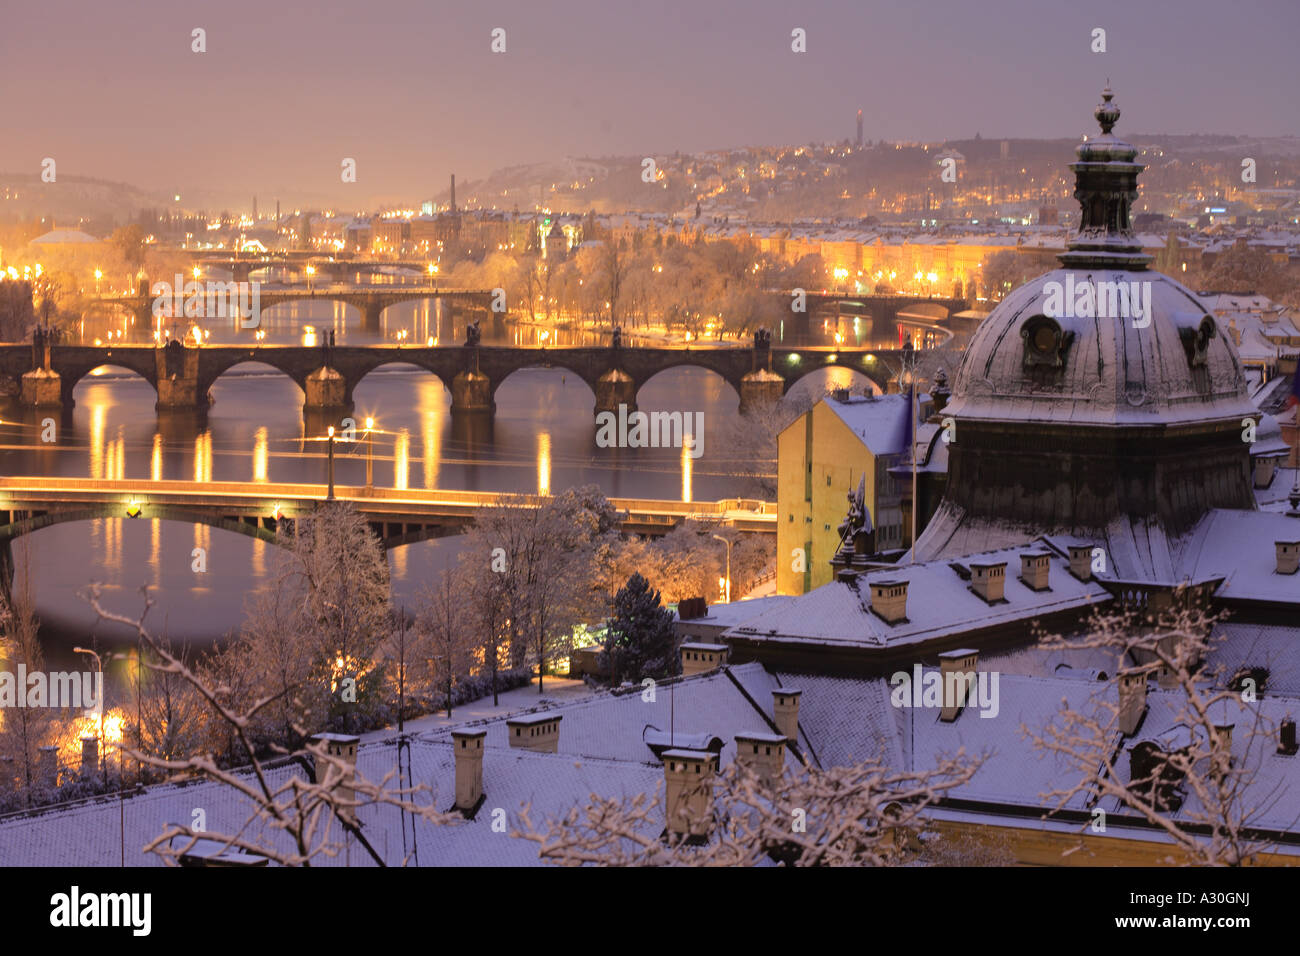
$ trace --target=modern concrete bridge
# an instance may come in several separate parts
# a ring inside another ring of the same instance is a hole
[[[327,485],[127,479],[123,480],[33,476],[0,477],[0,588],[7,596],[13,573],[12,542],[18,537],[56,524],[101,518],[158,519],[210,525],[282,545],[294,519],[310,513],[328,498]],[[385,548],[461,533],[480,508],[497,505],[520,506],[539,500],[535,497],[503,493],[334,486],[334,499],[348,501],[368,520]],[[662,535],[687,518],[719,523],[744,531],[776,533],[776,503],[741,499],[706,502],[614,498],[610,502],[621,514],[621,527],[630,534]]]

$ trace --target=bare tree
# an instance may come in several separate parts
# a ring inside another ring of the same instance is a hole
[[[368,843],[356,824],[358,808],[369,805],[388,805],[437,825],[460,823],[459,815],[441,813],[418,797],[427,787],[391,787],[396,771],[391,771],[378,781],[369,781],[345,759],[330,753],[325,746],[313,741],[291,752],[293,772],[281,774],[258,759],[248,728],[275,696],[262,697],[240,708],[232,705],[228,688],[213,686],[177,656],[143,624],[153,603],[143,588],[145,607],[138,619],[104,610],[100,600],[100,586],[92,585],[87,599],[100,619],[135,629],[140,641],[156,658],[147,665],[152,672],[172,674],[193,688],[216,719],[228,727],[251,762],[242,769],[224,769],[207,753],[172,760],[128,749],[129,756],[178,779],[202,779],[232,789],[246,800],[247,815],[241,824],[228,830],[210,830],[183,823],[165,822],[159,835],[146,844],[143,851],[156,854],[173,866],[202,840],[220,845],[223,852],[233,850],[259,855],[282,866],[309,866],[320,858],[338,855],[349,835],[367,850],[379,866],[387,863]]]
[[[429,680],[445,694],[447,717],[452,716],[454,681],[469,672],[475,641],[470,625],[470,611],[465,600],[466,581],[456,568],[444,569],[438,583],[427,589],[421,597],[416,620],[417,656],[425,659]]]
[[[789,866],[877,866],[898,864],[910,858],[927,810],[949,790],[969,781],[986,759],[959,753],[939,759],[934,769],[926,772],[898,771],[877,760],[823,770],[807,767],[766,781],[747,766],[735,762],[713,779],[702,779],[698,787],[711,789],[712,833],[705,842],[664,833],[664,801],[661,795],[620,798],[592,794],[585,805],[534,824],[529,806],[522,808],[513,835],[537,843],[540,859],[561,865],[659,866],[664,865],[752,866],[769,859]],[[691,800],[678,802],[685,812]]]
[[[1086,633],[1071,637],[1048,635],[1040,643],[1047,649],[1100,650],[1115,655],[1107,685],[1114,693],[1094,694],[1083,708],[1064,707],[1041,730],[1021,725],[1021,732],[1039,751],[1056,756],[1079,773],[1078,781],[1042,794],[1059,808],[1081,795],[1094,808],[1108,798],[1170,838],[1174,847],[1186,860],[1205,865],[1243,865],[1273,842],[1258,831],[1258,819],[1277,804],[1279,796],[1254,785],[1261,759],[1276,746],[1273,732],[1252,693],[1232,689],[1222,680],[1226,675],[1206,664],[1217,616],[1207,611],[1190,586],[1181,586],[1170,595],[1169,606],[1156,610],[1127,609],[1095,614]],[[1153,678],[1160,684],[1158,724],[1148,726],[1155,698],[1148,702],[1147,683]],[[1143,703],[1147,708],[1142,729],[1147,739],[1134,744],[1134,731]]]

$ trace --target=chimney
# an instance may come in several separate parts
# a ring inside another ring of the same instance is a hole
[[[666,789],[665,810],[667,831],[679,839],[698,841],[707,837],[712,827],[713,819],[713,779],[717,765],[717,756],[713,752],[682,749],[671,749],[663,752],[661,758],[664,764]]]
[[[452,212],[456,211],[455,180],[455,175],[451,173],[450,182],[450,188],[449,205]]]
[[[1281,755],[1294,756],[1300,748],[1297,743],[1297,724],[1289,715],[1281,722],[1279,746],[1277,752]]]
[[[908,581],[896,579],[878,579],[870,581],[871,601],[871,609],[888,624],[906,622],[906,610]]]
[[[38,779],[41,786],[47,789],[55,789],[58,785],[58,746],[48,745],[39,748],[38,764],[39,768]]]
[[[1021,580],[1026,586],[1035,591],[1045,591],[1050,590],[1050,552],[1043,550],[1035,550],[1021,553]]]
[[[1006,562],[971,562],[969,566],[971,570],[971,587],[974,593],[990,604],[1004,600],[1004,593]]]
[[[976,669],[978,661],[978,649],[956,649],[939,654],[940,668],[943,687],[943,701],[940,717],[941,721],[950,722],[956,719],[976,681]]]
[[[540,712],[506,720],[510,747],[544,753],[558,753],[559,724],[563,715],[547,712]]]
[[[1275,542],[1276,556],[1276,570],[1278,574],[1295,574],[1300,567],[1300,540],[1292,540],[1288,541],[1280,540]]]
[[[311,737],[312,741],[322,744],[326,756],[333,759],[317,760],[316,765],[316,782],[334,791],[336,797],[340,802],[349,803],[355,799],[354,785],[359,737],[332,733],[322,733]],[[355,817],[355,807],[344,806],[337,809],[338,815],[351,819]]]
[[[1119,728],[1122,734],[1129,736],[1135,733],[1145,711],[1147,692],[1147,673],[1127,673],[1119,675]]]
[[[1261,457],[1254,460],[1254,475],[1253,486],[1257,489],[1267,488],[1272,482],[1275,475],[1278,458],[1274,457]]]
[[[773,719],[779,731],[784,734],[786,739],[792,742],[797,741],[798,733],[798,717],[802,690],[793,688],[779,687],[773,690]]]
[[[1072,544],[1068,546],[1069,553],[1070,573],[1078,579],[1085,582],[1091,580],[1092,544]]]
[[[98,767],[98,739],[94,736],[81,736],[82,747],[81,764],[81,778],[88,779],[96,774]]]
[[[682,676],[689,676],[714,670],[725,663],[728,649],[726,644],[716,644],[685,642],[680,647],[682,671]]]
[[[784,767],[786,737],[782,735],[763,732],[736,734],[736,762],[752,770],[764,785],[768,785],[781,777]]]
[[[452,734],[455,763],[455,808],[464,811],[473,810],[483,797],[482,769],[483,765],[483,744],[487,730],[453,730]]]

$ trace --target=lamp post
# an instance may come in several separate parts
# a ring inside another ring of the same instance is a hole
[[[373,417],[368,416],[365,420],[367,443],[366,488],[367,495],[373,494],[373,435],[372,431],[374,427],[375,421]]]
[[[100,698],[97,703],[99,712],[99,743],[101,767],[101,774],[106,778],[104,726],[103,676],[103,660],[98,652],[78,646],[73,648],[74,653],[82,653],[91,656],[95,659],[99,676],[98,686],[100,691]]]
[[[711,535],[711,537],[726,544],[726,567],[725,590],[725,603],[730,604],[730,588],[731,584],[730,565],[730,557],[732,542],[728,539],[718,535]]]
[[[334,489],[334,443],[335,429],[332,425],[328,427],[327,441],[328,439],[328,489],[327,500],[334,500],[335,496]]]
[[[309,294],[313,294],[313,278],[316,271],[315,267],[311,265],[307,265],[305,271],[307,277],[307,281]]]

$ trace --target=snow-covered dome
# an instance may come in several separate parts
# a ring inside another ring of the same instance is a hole
[[[1038,533],[1063,532],[1124,545],[1153,559],[1164,552],[1164,534],[1180,535],[1213,508],[1253,508],[1247,419],[1257,420],[1236,347],[1195,295],[1173,279],[1152,271],[1129,221],[1137,193],[1137,150],[1112,134],[1120,113],[1108,88],[1095,114],[1102,133],[1078,146],[1074,170],[1081,213],[1079,231],[1059,258],[1063,266],[1014,290],[981,324],[962,359],[944,415],[956,423],[949,449],[949,478],[943,503],[915,547],[918,561],[1031,540]]]
[[[1082,425],[1150,425],[1219,421],[1231,424],[1239,432],[1242,416],[1255,414],[1236,347],[1190,290],[1161,273],[1100,263],[1092,267],[1056,269],[1015,290],[986,318],[972,338],[954,381],[953,398],[944,412],[959,421],[980,420],[1072,423]]]

